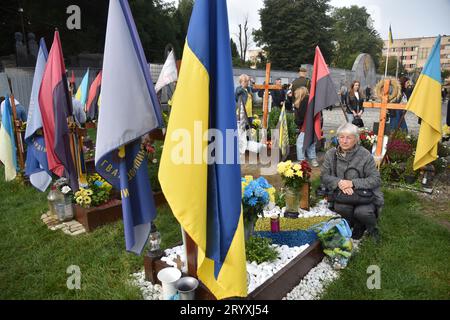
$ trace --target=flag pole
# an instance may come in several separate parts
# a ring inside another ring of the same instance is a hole
[[[385,72],[384,78],[388,77],[387,76],[388,64],[389,57],[390,47],[390,40],[388,36],[388,44],[387,55],[386,59]]]
[[[14,132],[16,136],[17,144],[17,150],[19,157],[19,166],[21,171],[24,171],[25,166],[24,165],[24,149],[22,141],[21,130],[21,126],[18,120],[17,119],[17,114],[16,110],[15,99],[13,94],[10,95],[11,108],[12,106],[13,124]]]

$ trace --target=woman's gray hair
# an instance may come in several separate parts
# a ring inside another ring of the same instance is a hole
[[[341,133],[345,133],[355,135],[358,145],[360,141],[359,131],[358,127],[353,124],[349,122],[347,122],[339,127],[337,130],[337,135],[338,137]]]

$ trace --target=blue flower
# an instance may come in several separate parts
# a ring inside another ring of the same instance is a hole
[[[265,189],[267,189],[272,187],[264,177],[259,177],[259,178],[255,180],[258,184],[261,187]]]
[[[256,206],[257,202],[258,202],[257,199],[258,198],[253,197],[248,200],[248,204],[251,206]]]

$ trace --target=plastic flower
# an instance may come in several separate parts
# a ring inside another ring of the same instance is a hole
[[[284,175],[289,178],[293,177],[294,175],[294,171],[291,169],[289,169],[285,171]]]
[[[89,196],[85,196],[84,198],[83,196],[83,202],[87,205],[91,204],[91,198]]]

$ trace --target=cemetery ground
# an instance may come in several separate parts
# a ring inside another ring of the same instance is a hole
[[[76,236],[67,235],[59,231],[50,231],[39,217],[47,210],[46,193],[41,193],[29,186],[22,185],[18,182],[7,183],[0,179],[0,271],[0,299],[143,299],[139,289],[131,284],[130,275],[143,269],[143,258],[126,252],[121,221],[97,229],[93,232]],[[432,200],[424,200],[412,192],[384,188],[386,203],[380,222],[382,241],[379,246],[368,240],[363,242],[360,251],[352,257],[347,268],[340,272],[340,277],[326,289],[323,299],[448,299],[450,290],[450,227],[450,217],[448,196]],[[162,235],[162,248],[175,246],[181,239],[180,229],[167,205],[158,208],[156,224]],[[81,273],[81,290],[69,290],[66,283],[69,275],[66,271],[70,265],[79,265]],[[381,273],[381,289],[369,290],[366,285],[368,276],[367,268],[372,265],[379,265]],[[316,177],[312,185],[317,187],[318,181]],[[0,176],[4,174],[1,167]]]

